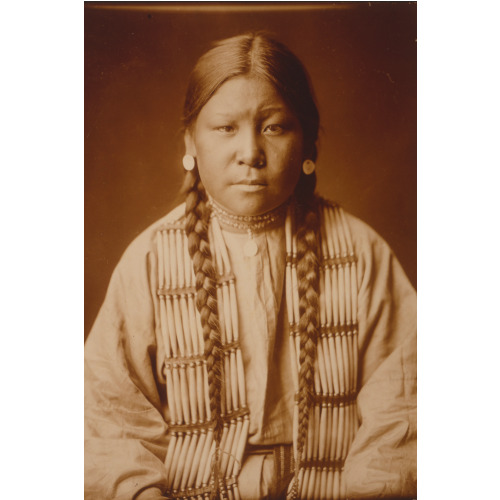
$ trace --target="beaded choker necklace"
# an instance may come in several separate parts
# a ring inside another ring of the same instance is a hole
[[[245,244],[243,250],[245,256],[249,257],[257,255],[258,247],[253,238],[254,233],[267,228],[273,225],[284,222],[288,203],[285,203],[273,210],[262,215],[250,216],[241,216],[229,213],[219,205],[210,197],[209,204],[212,209],[211,218],[216,217],[222,224],[232,228],[247,232],[249,239]]]

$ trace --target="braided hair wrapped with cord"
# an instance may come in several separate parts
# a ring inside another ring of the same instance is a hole
[[[199,59],[190,77],[184,107],[183,123],[186,131],[193,126],[200,111],[223,83],[238,76],[254,76],[265,79],[273,85],[300,122],[303,138],[303,159],[316,160],[317,153],[316,144],[319,126],[319,115],[307,73],[301,62],[283,45],[265,34],[259,32],[237,36],[219,42]],[[296,486],[300,458],[305,446],[314,386],[313,374],[319,325],[319,256],[320,241],[318,200],[314,194],[316,179],[315,173],[307,176],[302,173],[295,190],[297,231],[297,272],[299,283],[299,302],[300,320],[298,325],[300,337],[299,404],[299,420],[296,465]],[[208,239],[208,223],[210,215],[206,193],[196,168],[187,173],[183,189],[186,199],[186,229],[189,251],[193,262],[196,279],[196,305],[199,311],[203,329],[208,375],[211,417],[214,423],[214,436],[218,453],[223,425],[221,403],[223,361],[221,353],[221,336],[217,309],[216,276]],[[218,481],[214,481],[212,496],[217,496],[219,487]],[[212,474],[217,477],[217,459]]]
[[[316,355],[319,326],[319,253],[320,243],[318,239],[320,224],[318,208],[318,201],[314,196],[314,184],[308,183],[304,186],[299,182],[300,188],[296,189],[296,196],[298,200],[296,213],[297,233],[297,270],[300,318],[298,327],[300,342],[300,358],[298,403],[299,407],[299,418],[296,465],[295,486],[297,488],[300,463],[305,445],[308,427],[310,409],[313,405],[314,381],[314,366]]]
[[[196,306],[200,314],[204,340],[204,350],[207,366],[211,418],[214,423],[214,438],[216,445],[216,458],[218,457],[223,425],[221,410],[222,354],[221,337],[218,315],[216,288],[216,274],[213,262],[208,239],[208,224],[210,211],[207,204],[205,191],[198,176],[188,171],[187,177],[186,208],[186,233],[188,237],[188,249],[193,262],[196,284]],[[214,468],[217,467],[217,458],[214,462]],[[212,473],[217,474],[216,469]]]

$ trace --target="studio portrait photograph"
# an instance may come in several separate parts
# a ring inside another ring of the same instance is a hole
[[[280,500],[417,499],[417,2],[105,2],[86,1],[84,5],[84,304],[84,499],[89,500],[140,500],[179,499]]]

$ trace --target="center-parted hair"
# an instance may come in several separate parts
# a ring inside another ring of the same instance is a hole
[[[183,123],[186,130],[192,126],[201,110],[209,100],[226,81],[239,76],[259,77],[271,82],[299,121],[303,132],[304,144],[303,159],[316,160],[319,123],[319,115],[307,72],[298,58],[286,47],[266,34],[260,32],[240,35],[220,41],[199,59],[190,76],[184,106]],[[295,190],[297,238],[297,270],[299,283],[300,335],[300,359],[298,403],[299,407],[298,457],[296,457],[296,477],[308,429],[309,409],[312,405],[313,385],[313,374],[319,325],[319,221],[318,202],[314,194],[316,179],[315,173],[307,176],[302,173]],[[216,275],[208,239],[208,228],[210,213],[203,185],[196,169],[187,173],[183,191],[186,197],[186,235],[196,277],[196,303],[199,310],[203,328],[208,375],[211,413],[215,427],[214,437],[219,445],[222,427],[221,400],[222,369],[221,338],[218,316],[216,290]],[[219,484],[214,484],[213,496],[217,496]]]
[[[185,128],[190,128],[203,107],[224,82],[232,78],[245,75],[263,78],[274,86],[301,123],[304,138],[305,156],[316,161],[316,143],[319,126],[319,115],[307,72],[299,59],[284,45],[261,32],[241,35],[217,42],[212,49],[207,52],[199,59],[190,76],[187,89],[183,113],[183,121]]]

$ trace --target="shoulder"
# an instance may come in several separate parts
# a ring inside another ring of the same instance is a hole
[[[152,224],[137,236],[128,246],[123,253],[114,269],[108,287],[105,301],[106,307],[112,311],[123,310],[123,304],[144,304],[143,310],[147,312],[151,295],[156,294],[157,282],[157,233],[162,229],[176,224],[180,227],[183,227],[184,207],[183,203]],[[139,309],[134,305],[129,311],[136,311]]]
[[[359,252],[364,252],[385,251],[392,252],[386,240],[373,228],[361,219],[342,209],[348,224],[350,228],[353,241],[353,245],[357,248]]]
[[[184,223],[185,205],[183,202],[164,216],[149,226],[134,239],[125,250],[120,260],[119,265],[124,265],[138,259],[142,259],[147,255],[156,252],[156,234],[163,229],[170,228],[183,228]]]
[[[322,222],[324,226],[332,226],[335,232],[343,233],[344,237],[351,242],[355,253],[361,256],[367,253],[371,254],[375,251],[391,251],[389,246],[385,240],[373,228],[356,216],[344,209],[341,205],[326,199],[320,199],[320,203],[323,211]],[[332,217],[326,217],[326,210],[335,216]]]
[[[340,242],[337,246],[342,247],[342,239],[346,239],[347,252],[357,261],[358,276],[361,280],[359,286],[371,286],[378,277],[384,276],[391,279],[395,277],[401,281],[408,281],[405,273],[390,246],[378,232],[362,220],[348,212],[338,205],[327,200],[321,200],[323,213],[322,218],[322,224],[325,229],[329,228],[333,237],[334,243],[337,238]]]
[[[140,289],[148,286],[152,276],[156,272],[157,258],[157,233],[163,229],[174,227],[183,228],[184,224],[184,220],[185,204],[181,204],[149,226],[136,237],[126,248],[119,260],[113,272],[111,280],[111,284],[116,282]]]

